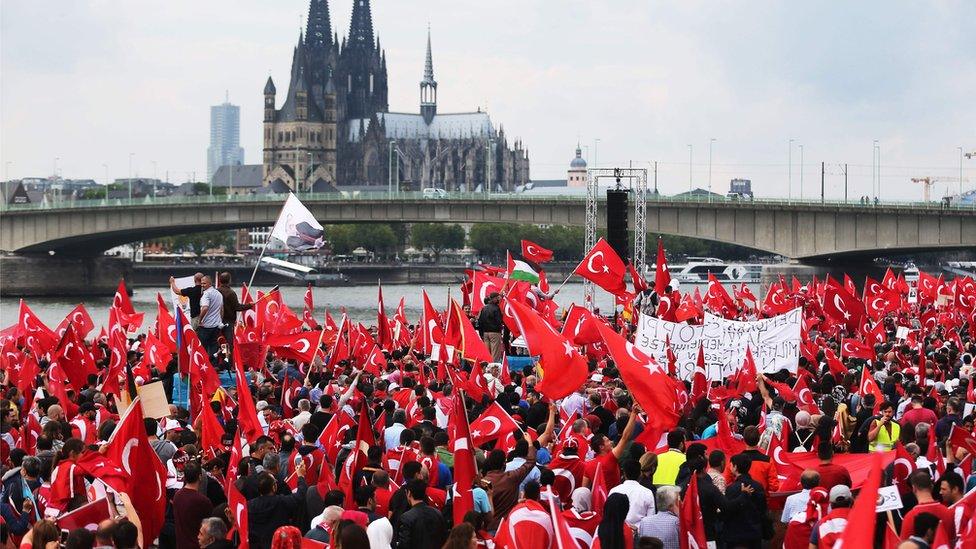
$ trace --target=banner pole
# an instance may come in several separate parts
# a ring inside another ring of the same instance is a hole
[[[264,255],[271,237],[270,238],[270,234],[264,245],[258,258],[249,281],[248,286],[248,290],[250,291],[253,284],[254,279],[256,275],[256,272]]]

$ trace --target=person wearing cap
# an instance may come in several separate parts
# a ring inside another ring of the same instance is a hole
[[[953,540],[955,535],[954,517],[952,511],[943,504],[935,500],[933,494],[933,479],[927,470],[917,470],[909,476],[909,483],[918,502],[904,517],[901,528],[900,535],[903,540],[915,533],[915,521],[920,513],[929,513],[938,517],[946,533],[946,539]]]
[[[809,539],[810,547],[820,549],[832,549],[835,543],[840,537],[845,529],[853,501],[853,496],[849,487],[842,485],[832,486],[829,492],[830,512],[814,525]]]
[[[501,363],[504,356],[504,347],[502,334],[503,324],[503,320],[501,310],[499,305],[501,297],[498,292],[492,292],[485,299],[485,303],[478,317],[478,329],[483,340],[491,353],[493,362]]]
[[[96,417],[96,409],[94,403],[90,402],[85,402],[79,407],[78,414],[74,417],[70,423],[73,437],[81,439],[87,445],[91,445],[96,443],[97,439],[97,426],[94,421]]]

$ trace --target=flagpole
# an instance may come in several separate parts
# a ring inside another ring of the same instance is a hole
[[[261,251],[251,275],[248,285],[249,291],[253,285],[253,282],[258,268],[267,248],[271,238],[269,234],[269,236],[261,249]]]
[[[567,284],[570,278],[574,275],[576,270],[582,262],[575,267],[561,284],[560,284],[552,295],[554,297],[558,294],[561,289]]]

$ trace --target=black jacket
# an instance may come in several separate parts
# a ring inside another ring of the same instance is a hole
[[[268,495],[260,496],[248,501],[248,537],[250,545],[253,549],[270,549],[274,531],[281,526],[292,524],[293,521],[303,510],[307,487],[304,477],[298,480],[298,491],[292,494],[284,495]]]
[[[478,317],[478,329],[483,334],[487,332],[501,333],[503,324],[502,314],[498,305],[493,303],[489,303],[484,305]]]
[[[763,523],[767,514],[765,493],[761,485],[747,474],[742,475],[731,483],[726,489],[727,505],[723,513],[724,525],[723,539],[727,542],[744,542],[751,543],[763,539]],[[744,485],[751,486],[753,490],[752,494],[741,491]]]
[[[424,503],[419,503],[402,515],[397,535],[397,549],[441,549],[446,539],[446,524],[441,513]]]
[[[233,549],[234,545],[230,541],[224,540],[216,540],[216,541],[206,546],[201,549]]]

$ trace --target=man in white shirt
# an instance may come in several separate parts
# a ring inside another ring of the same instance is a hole
[[[299,399],[298,405],[299,413],[297,414],[290,420],[296,431],[300,432],[306,423],[310,420],[311,416],[310,408],[311,406],[309,399]]]
[[[200,301],[200,321],[196,331],[201,344],[205,349],[212,364],[216,364],[215,356],[218,350],[218,340],[223,324],[222,320],[223,308],[223,296],[213,285],[210,276],[204,276],[201,280],[202,293]]]
[[[820,474],[815,470],[807,469],[801,474],[800,483],[802,488],[801,492],[791,495],[786,498],[781,518],[782,524],[788,524],[790,520],[795,514],[806,510],[810,497],[811,490],[819,485],[820,481]]]
[[[389,450],[397,448],[400,443],[400,435],[406,428],[406,415],[405,411],[401,409],[396,409],[393,414],[392,424],[384,430],[384,449]]]
[[[640,475],[640,464],[637,460],[629,459],[623,462],[623,469],[625,481],[609,491],[609,494],[620,493],[628,497],[630,506],[626,519],[627,524],[636,527],[644,517],[655,514],[655,495],[653,491],[645,487],[638,482]]]

